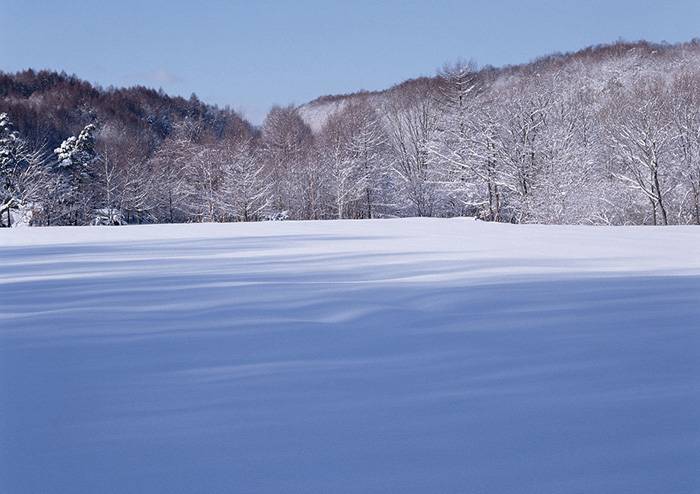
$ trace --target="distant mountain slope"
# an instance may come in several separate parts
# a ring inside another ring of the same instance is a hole
[[[49,71],[26,70],[18,73],[0,73],[0,113],[7,112],[22,135],[37,145],[43,144],[50,148],[58,146],[63,139],[78,132],[88,123],[98,123],[103,127],[108,127],[114,132],[124,133],[141,142],[152,150],[164,138],[169,135],[177,124],[186,120],[197,124],[202,137],[217,139],[229,134],[239,134],[252,131],[250,124],[235,112],[203,103],[194,95],[188,99],[169,96],[163,92],[139,86],[130,88],[100,88],[75,76]]]
[[[696,39],[689,42],[676,44],[652,43],[644,41],[634,42],[619,42],[588,47],[575,52],[551,54],[523,64],[498,68],[488,66],[481,68],[479,72],[482,77],[496,80],[499,84],[506,84],[514,77],[548,73],[581,71],[586,72],[590,81],[594,83],[606,84],[612,79],[617,79],[621,84],[633,80],[643,72],[647,75],[666,74],[680,66],[691,64],[700,65],[700,40]],[[405,81],[385,90],[368,92],[322,96],[300,106],[299,111],[301,116],[314,132],[318,132],[330,116],[344,108],[350,101],[362,98],[369,98],[376,106],[380,106],[389,95],[409,89],[418,84],[428,84],[438,78],[423,77]]]
[[[0,75],[0,155],[5,157],[0,172],[0,226],[26,222],[35,225],[180,221],[245,221],[272,218],[305,219],[467,215],[502,222],[576,224],[700,224],[700,39],[674,45],[643,42],[601,45],[566,54],[553,54],[521,65],[496,68],[454,63],[433,76],[407,80],[386,90],[320,97],[301,106],[272,107],[260,129],[252,126],[234,112],[203,103],[194,95],[188,99],[141,87],[106,90],[64,73],[27,71]]]
[[[171,133],[174,125],[185,120],[196,121],[209,138],[216,139],[228,134],[239,134],[253,131],[251,124],[235,112],[204,103],[194,95],[188,99],[170,96],[161,91],[141,86],[126,88],[100,88],[73,75],[43,70],[30,70],[14,73],[0,72],[0,113],[8,111],[20,132],[34,142],[53,146],[77,132],[88,123],[96,121],[116,127],[145,141],[158,142]],[[510,77],[556,71],[586,71],[591,80],[606,81],[613,77],[623,80],[633,78],[641,72],[657,71],[662,74],[668,71],[668,65],[700,64],[700,39],[685,43],[675,44],[658,44],[641,41],[632,43],[624,42],[589,47],[572,53],[552,54],[524,64],[499,68],[485,66],[480,71],[481,77],[494,78],[505,84]],[[329,116],[343,109],[348,101],[368,97],[378,108],[389,94],[400,92],[417,84],[428,84],[436,78],[422,77],[402,82],[382,91],[364,91],[348,94],[322,96],[300,106],[298,110],[302,118],[315,132],[319,131]]]

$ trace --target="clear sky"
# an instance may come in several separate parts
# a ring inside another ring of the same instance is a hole
[[[700,0],[545,0],[537,1],[497,0],[482,1],[452,0],[417,1],[413,0],[291,0],[281,1],[153,0],[0,0],[0,70],[14,71],[30,67],[64,70],[101,85],[127,86],[137,84],[163,88],[168,93],[188,96],[194,91],[204,101],[239,109],[257,124],[272,104],[302,103],[320,95],[381,89],[411,77],[433,74],[444,62],[473,58],[478,64],[500,65],[524,62],[555,51],[571,51],[588,45],[624,39],[678,42],[700,36]]]

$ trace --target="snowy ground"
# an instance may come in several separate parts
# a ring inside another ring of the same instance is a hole
[[[407,220],[31,229],[0,230],[0,492],[5,493],[553,493],[700,493],[700,228],[605,228],[496,225],[465,220]]]

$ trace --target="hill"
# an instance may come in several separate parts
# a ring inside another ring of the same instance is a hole
[[[480,77],[486,80],[498,80],[502,85],[515,78],[541,75],[557,72],[568,72],[585,71],[590,80],[596,80],[603,84],[613,77],[618,78],[622,83],[629,82],[640,75],[667,74],[686,66],[700,66],[700,40],[693,40],[687,43],[673,44],[644,42],[621,42],[591,46],[574,52],[549,54],[527,63],[496,68],[491,66],[485,66],[478,71]],[[347,94],[325,95],[301,105],[299,110],[306,123],[315,131],[319,131],[330,116],[337,113],[354,100],[370,99],[378,107],[393,94],[412,89],[418,85],[437,85],[440,79],[436,77],[423,77],[402,82],[384,90],[376,91],[365,91]]]
[[[671,45],[642,42],[601,45],[566,54],[552,54],[526,64],[497,68],[458,63],[444,66],[435,76],[410,79],[385,90],[321,97],[302,106],[272,107],[261,128],[254,128],[234,112],[201,103],[195,95],[187,100],[145,88],[103,89],[65,74],[29,71],[0,76],[0,155],[9,157],[1,164],[0,226],[15,224],[118,224],[138,222],[251,221],[266,219],[312,219],[466,215],[497,222],[565,224],[700,224],[700,40]]]
[[[201,102],[195,95],[188,99],[169,96],[161,91],[141,86],[126,88],[101,88],[72,75],[43,70],[28,70],[16,73],[0,73],[0,113],[8,113],[18,131],[34,144],[53,149],[69,136],[76,135],[88,124],[98,124],[115,132],[124,133],[131,142],[136,141],[144,146],[144,152],[150,153],[183,122],[192,122],[198,124],[203,139],[218,140],[230,135],[241,135],[252,131],[251,125],[234,112]]]

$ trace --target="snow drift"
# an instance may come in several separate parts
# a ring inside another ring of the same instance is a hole
[[[700,229],[690,227],[636,228],[512,226],[464,220],[400,220],[19,229],[0,231],[0,489],[6,493],[130,492],[165,493],[213,492],[684,493],[700,492],[700,389]]]

